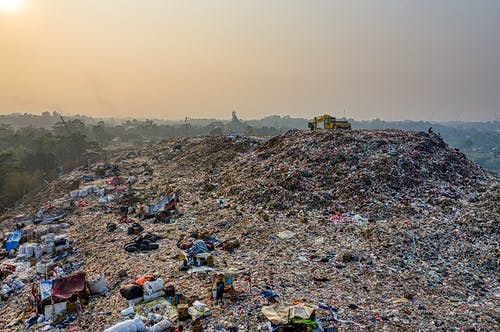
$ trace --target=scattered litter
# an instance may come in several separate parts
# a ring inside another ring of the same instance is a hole
[[[451,330],[463,328],[478,330],[497,330],[498,254],[499,177],[466,159],[458,150],[448,148],[437,134],[396,131],[293,131],[265,140],[248,137],[206,137],[171,139],[132,153],[117,151],[113,163],[105,162],[72,171],[23,203],[1,222],[0,251],[0,329],[64,330],[73,331],[169,331],[183,324],[184,330],[229,332],[289,329],[320,331],[399,330]]]

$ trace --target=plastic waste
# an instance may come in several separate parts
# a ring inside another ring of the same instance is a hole
[[[150,294],[144,294],[143,298],[145,302],[148,302],[158,298],[159,297],[165,295],[164,291],[163,290]]]
[[[10,251],[17,248],[19,245],[20,239],[21,241],[22,233],[19,231],[14,231],[14,232],[8,235],[5,248],[8,251]]]
[[[136,317],[136,318],[124,321],[116,324],[104,330],[104,332],[145,332],[146,330],[146,326],[144,322],[140,319]]]
[[[169,320],[165,319],[148,328],[147,331],[150,332],[162,332],[172,327],[172,323]]]
[[[107,293],[108,289],[107,288],[107,283],[106,278],[104,274],[101,274],[99,278],[95,280],[91,281],[88,282],[88,286],[91,293],[94,294],[98,294]]]
[[[129,316],[135,314],[134,307],[135,306],[131,305],[127,308],[122,310],[121,313],[122,316]]]
[[[164,287],[164,282],[162,279],[158,278],[158,279],[150,281],[145,282],[143,287],[145,296],[146,295],[150,295],[163,289]]]

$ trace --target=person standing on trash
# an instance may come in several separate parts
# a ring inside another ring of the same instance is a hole
[[[184,328],[183,325],[179,325],[178,328],[176,328],[175,332],[183,332]]]
[[[214,303],[218,304],[219,302],[223,303],[224,284],[224,282],[221,276],[219,276],[216,278],[215,289],[215,298],[216,302]]]
[[[222,278],[217,282],[216,295],[216,304],[220,303],[219,302],[219,300],[222,305],[223,303],[224,284]]]

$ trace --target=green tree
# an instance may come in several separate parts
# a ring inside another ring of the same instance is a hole
[[[78,119],[73,119],[75,120],[60,121],[55,123],[52,128],[55,135],[60,136],[69,136],[74,134],[78,134],[83,135],[85,132],[85,125],[82,121]]]
[[[9,176],[11,173],[18,169],[18,163],[15,158],[13,153],[2,152],[0,155],[0,209],[3,209],[9,201],[9,194],[5,187]]]
[[[100,145],[104,145],[108,143],[110,139],[111,135],[108,132],[103,121],[99,121],[96,125],[92,126],[92,132],[95,138]]]

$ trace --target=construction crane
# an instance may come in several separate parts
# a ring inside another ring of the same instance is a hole
[[[351,123],[350,123],[346,120],[339,120],[329,115],[323,115],[318,117],[314,117],[313,122],[308,122],[308,127],[312,130],[314,130],[318,128],[318,124],[323,121],[323,128],[326,129],[337,129],[335,128],[344,129],[351,129]]]
[[[63,115],[59,115],[60,118],[62,123],[63,124],[65,128],[68,133],[69,134],[70,134],[70,130],[67,124],[62,116]]]

